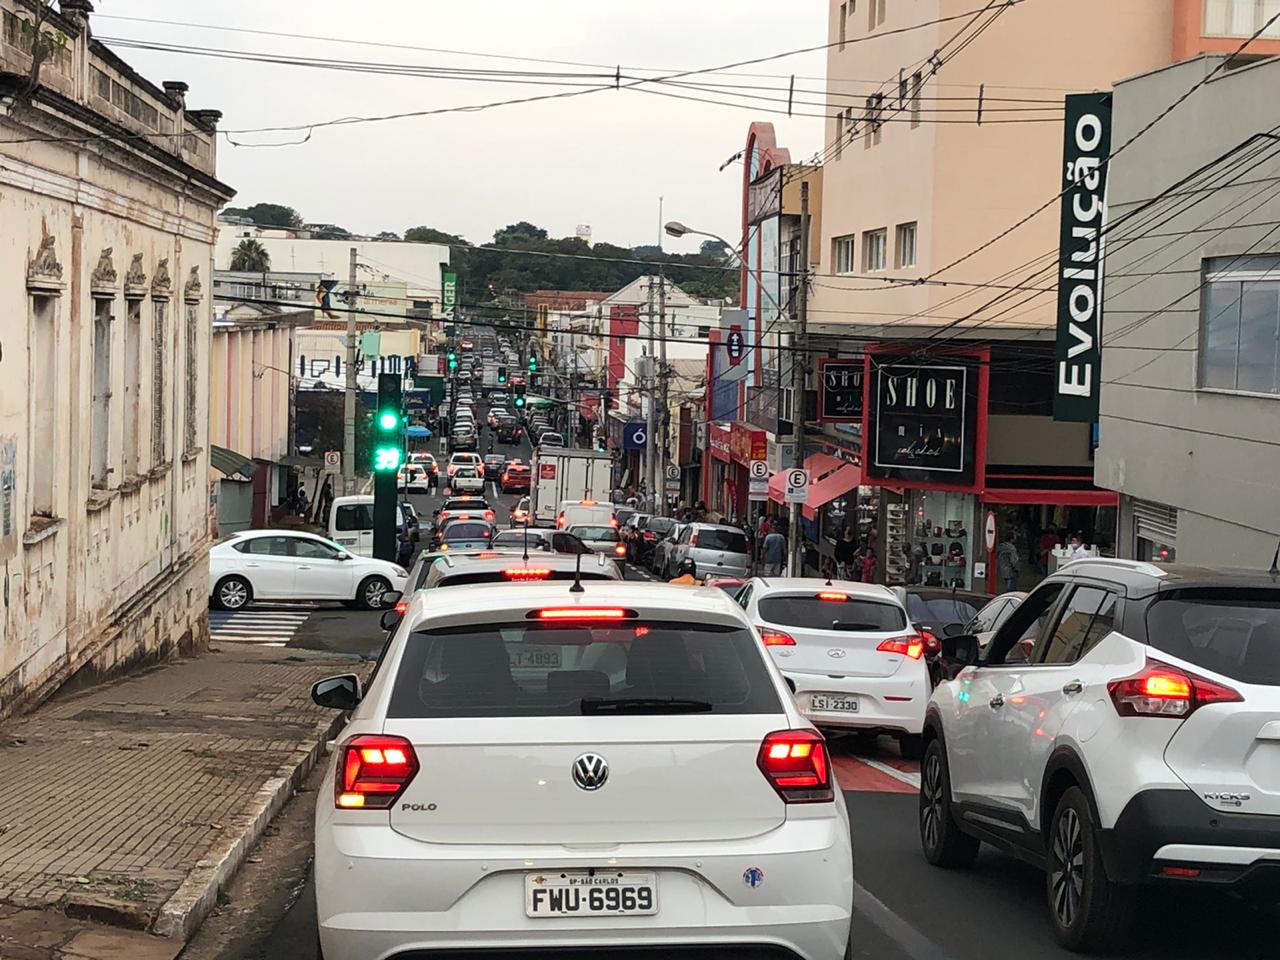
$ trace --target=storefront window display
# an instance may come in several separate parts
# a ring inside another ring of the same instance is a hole
[[[1045,576],[1054,571],[1054,565],[1050,558],[1054,549],[1069,543],[1071,535],[1078,534],[1087,547],[1096,548],[1100,556],[1114,556],[1116,507],[1071,506],[1058,504],[1040,504],[1020,505],[998,504],[990,507],[997,519],[997,540],[1002,543],[1011,534],[1020,560],[1017,589],[1030,590]]]
[[[906,539],[911,545],[907,560],[907,582],[970,590],[972,581],[973,545],[980,534],[975,528],[975,497],[971,494],[937,491],[911,490],[908,497],[909,506]]]

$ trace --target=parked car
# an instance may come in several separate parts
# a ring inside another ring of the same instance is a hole
[[[649,563],[650,569],[664,579],[669,579],[677,575],[671,562],[671,558],[680,535],[688,524],[676,522],[652,544]]]
[[[369,494],[335,498],[330,508],[328,530],[330,540],[349,552],[358,556],[373,557],[373,527],[374,498]],[[407,531],[409,520],[401,505],[397,504],[396,522],[398,531]]]
[[[499,486],[502,493],[529,492],[531,487],[531,467],[519,460],[512,460],[507,462],[499,479]]]
[[[1280,832],[1280,580],[1273,574],[1096,558],[1068,562],[1034,589],[996,631],[984,654],[975,635],[943,638],[944,661],[959,676],[935,688],[927,713],[918,823],[923,854],[930,863],[950,868],[972,865],[983,842],[1045,868],[1045,900],[1055,938],[1065,948],[1090,953],[1109,950],[1133,930],[1138,887],[1155,884],[1234,893],[1243,897],[1264,895],[1263,871],[1274,873]]]
[[[925,712],[931,686],[921,637],[912,629],[900,599],[888,588],[872,584],[816,579],[772,578],[750,580],[736,596],[792,689],[802,713],[818,727],[896,736],[902,756],[917,760],[921,754]]]
[[[414,594],[369,688],[354,674],[323,679],[311,691],[316,704],[351,713],[315,794],[314,870],[319,951],[332,960],[455,953],[459,942],[490,956],[533,944],[541,956],[685,956],[697,954],[839,958],[849,941],[854,889],[849,820],[824,740],[801,715],[740,611],[716,591],[679,591],[652,584],[587,584],[584,595],[558,580],[427,589]],[[582,892],[607,875],[610,888],[596,898]]]
[[[403,592],[409,574],[401,565],[356,555],[335,542],[313,534],[292,530],[253,530],[234,534],[211,547],[209,557],[211,606],[224,610],[239,610],[257,600],[294,601],[311,600],[342,601],[348,605],[376,609],[392,591]]]
[[[672,568],[676,570],[685,559],[693,560],[699,577],[747,577],[750,573],[750,549],[745,533],[739,527],[707,523],[691,523],[681,534],[673,551]]]

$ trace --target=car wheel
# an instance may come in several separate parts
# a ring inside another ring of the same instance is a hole
[[[907,760],[917,761],[921,759],[924,753],[923,738],[921,734],[907,734],[898,736],[897,740],[901,756]]]
[[[1132,924],[1136,900],[1136,889],[1111,882],[1106,875],[1097,840],[1097,831],[1088,799],[1079,787],[1071,787],[1062,796],[1053,815],[1047,840],[1048,855],[1047,886],[1048,905],[1056,939],[1064,947],[1075,952],[1112,951],[1124,942]]]
[[[978,854],[980,841],[960,831],[953,814],[950,783],[944,745],[940,739],[934,739],[929,744],[924,756],[919,797],[919,823],[922,851],[929,864],[946,868],[972,866]]]
[[[218,609],[232,611],[243,609],[252,599],[252,587],[245,578],[238,576],[228,576],[219,581],[212,594],[212,605]]]
[[[378,576],[371,576],[362,581],[357,594],[356,601],[362,608],[370,610],[380,609],[383,605],[382,600],[385,593],[391,589],[390,584],[385,578]]]

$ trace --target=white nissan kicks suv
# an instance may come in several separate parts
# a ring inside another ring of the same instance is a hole
[[[1213,886],[1276,900],[1280,877],[1280,575],[1093,559],[1070,562],[1041,584],[997,631],[979,661],[976,637],[945,638],[943,660],[955,678],[938,685],[926,713],[919,820],[923,854],[935,866],[966,866],[973,862],[983,841],[1045,869],[1049,913],[1056,938],[1066,948],[1082,951],[1116,947],[1129,927],[1138,885],[1156,883]]]
[[[320,789],[315,821],[315,875],[319,938],[325,960],[425,960],[440,951],[592,958],[631,954],[679,958],[719,948],[738,956],[800,960],[839,960],[848,956],[853,884],[848,818],[823,738],[800,714],[740,609],[720,590],[619,582],[574,584],[548,581],[509,585],[481,584],[416,592],[367,691],[354,676],[329,678],[312,689],[318,704],[353,711]]]

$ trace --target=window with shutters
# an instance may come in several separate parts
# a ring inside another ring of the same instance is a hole
[[[848,235],[833,239],[834,251],[834,259],[837,273],[853,273],[856,267],[855,260],[855,235]]]
[[[887,269],[887,229],[871,230],[863,234],[863,269],[868,272],[882,271]]]
[[[896,227],[896,238],[895,261],[897,268],[909,268],[917,265],[917,240],[918,226],[916,222],[900,224]]]
[[[199,322],[200,304],[190,302],[185,305],[186,315],[184,355],[185,361],[184,449],[189,452],[199,447],[198,412],[200,381],[200,353]]]
[[[33,516],[55,517],[55,490],[54,479],[57,427],[57,408],[58,386],[56,381],[58,348],[57,323],[58,298],[53,296],[32,296],[31,304],[29,352],[30,442],[29,496],[30,512]]]
[[[90,480],[93,489],[105,489],[109,487],[112,473],[111,458],[111,372],[114,301],[106,298],[94,298],[94,306],[91,391]]]
[[[1134,534],[1134,558],[1142,561],[1172,562],[1176,560],[1178,513],[1176,508],[1163,504],[1135,499],[1132,503]]]
[[[1204,35],[1208,37],[1232,37],[1247,38],[1262,30],[1261,38],[1280,38],[1280,20],[1267,25],[1271,19],[1280,13],[1280,0],[1206,0],[1204,15]]]
[[[167,363],[168,301],[158,300],[153,302],[153,341],[151,414],[151,459],[153,468],[166,463],[167,451],[166,435],[167,413]]]
[[[123,474],[126,479],[141,474],[140,420],[142,405],[142,385],[141,376],[142,354],[142,301],[138,299],[129,299],[126,304],[126,317],[124,327],[124,401],[122,405],[123,417]]]

